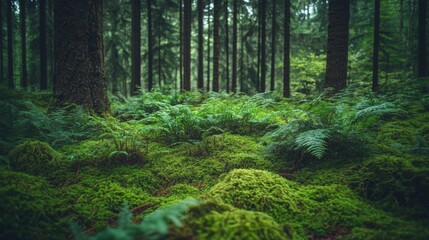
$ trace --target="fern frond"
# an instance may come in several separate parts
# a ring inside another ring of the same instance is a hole
[[[295,144],[296,144],[295,148],[296,150],[301,149],[319,159],[321,159],[325,154],[327,150],[327,139],[329,139],[330,135],[328,130],[324,129],[313,129],[315,130],[310,130],[299,134],[295,140]]]

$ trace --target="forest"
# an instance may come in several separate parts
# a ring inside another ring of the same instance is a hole
[[[427,0],[132,0],[1,0],[0,5],[0,239],[150,240],[175,239],[218,240],[325,239],[429,239],[429,84]]]

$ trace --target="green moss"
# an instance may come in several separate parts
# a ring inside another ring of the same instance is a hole
[[[112,145],[109,141],[105,140],[87,140],[89,141],[84,141],[77,144],[65,146],[61,150],[73,163],[73,167],[76,171],[83,167],[87,166],[100,167],[104,167],[109,165],[110,161],[109,157],[110,153],[114,150]]]
[[[298,212],[299,198],[297,194],[298,185],[292,182],[286,180],[280,176],[266,171],[258,170],[236,169],[221,177],[219,182],[208,191],[205,195],[206,198],[219,200],[236,207],[248,210],[253,210],[270,213],[274,217],[279,218],[286,214],[290,215]]]
[[[25,141],[19,145],[9,153],[8,157],[10,166],[13,170],[20,171],[35,175],[45,175],[49,174],[53,170],[47,167],[51,162],[57,161],[62,158],[61,154],[52,149],[47,143],[38,141]]]
[[[66,238],[68,228],[64,218],[67,212],[68,205],[64,205],[59,194],[42,178],[28,175],[23,173],[10,172],[1,170],[0,175],[0,239],[62,239]]]
[[[68,204],[72,205],[74,212],[73,216],[76,221],[83,225],[97,229],[105,226],[110,221],[114,220],[122,206],[124,202],[128,203],[131,209],[145,204],[152,205],[156,205],[156,201],[146,192],[139,188],[133,186],[123,187],[117,182],[91,176],[85,176],[79,183],[66,187],[62,190],[68,200]]]
[[[208,201],[190,209],[189,216],[185,221],[185,227],[172,232],[172,239],[238,239],[292,239],[284,230],[282,226],[278,224],[275,220],[266,214],[259,212],[249,211],[235,208],[231,206],[212,201]]]

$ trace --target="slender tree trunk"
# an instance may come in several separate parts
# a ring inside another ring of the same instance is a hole
[[[182,91],[183,87],[183,4],[182,0],[180,0],[179,13],[179,29],[180,27],[179,34],[180,41],[179,46],[179,59],[180,57],[179,64],[179,71],[180,91]]]
[[[12,89],[13,88],[15,87],[14,77],[13,68],[13,31],[12,26],[13,28],[12,21],[12,10],[13,12],[12,4],[11,0],[7,0],[7,25],[8,45],[8,87]]]
[[[380,41],[379,37],[380,27],[380,0],[375,0],[374,22],[374,26],[373,47],[373,65],[372,86],[372,91],[376,92],[377,91],[379,86],[378,82],[379,68],[379,49]]]
[[[204,72],[203,59],[204,61],[203,50],[204,52],[203,36],[204,22],[203,24],[204,10],[204,0],[198,0],[198,75],[197,86],[198,90],[203,91],[204,89],[204,81],[203,76]]]
[[[131,9],[132,13],[131,26],[132,35],[131,44],[131,70],[132,68],[131,77],[131,82],[130,95],[136,95],[137,91],[141,86],[141,12],[140,14],[141,6],[141,0],[131,0]],[[150,6],[150,0],[148,0],[148,6]]]
[[[346,87],[348,58],[348,46],[349,16],[350,0],[329,0],[329,10],[328,8],[329,16],[328,34],[327,57],[327,63],[325,81],[325,87],[332,87],[336,91],[342,90]]]
[[[232,63],[232,85],[231,89],[233,93],[237,93],[237,37],[238,35],[237,28],[238,18],[237,20],[238,12],[238,3],[237,5],[238,0],[233,0],[233,44]]]
[[[211,55],[211,46],[210,42],[211,38],[211,34],[210,15],[210,1],[208,5],[207,3],[208,8],[207,15],[208,21],[207,19],[208,25],[207,32],[207,92],[211,91],[210,90],[210,77],[211,69],[210,65]]]
[[[4,81],[3,57],[3,3],[0,3],[0,83],[3,83]]]
[[[184,52],[184,79],[183,90],[186,91],[190,91],[191,89],[191,54],[190,56],[191,50],[191,25],[192,17],[191,19],[192,5],[192,0],[184,0],[184,33],[183,37],[184,47],[183,46]]]
[[[47,33],[46,26],[46,0],[40,0],[39,3],[40,4],[39,8],[40,26],[39,24],[40,38],[40,90],[47,90],[48,88],[47,69],[48,71],[47,54],[47,44],[46,31]]]
[[[219,30],[219,26],[220,6],[220,0],[214,0],[214,7],[213,36],[213,85],[212,89],[215,93],[219,91],[219,53],[220,47]]]
[[[226,64],[226,90],[228,94],[229,92],[230,88],[230,84],[229,65],[229,27],[228,20],[229,16],[228,5],[228,0],[227,0],[224,2],[225,12],[225,46]]]
[[[283,55],[284,53],[283,59],[284,57],[283,78],[283,96],[288,99],[291,95],[290,86],[290,14],[290,6],[291,8],[290,0],[285,0],[284,13],[284,49]]]
[[[21,58],[22,56],[21,65],[21,86],[22,88],[26,88],[28,87],[27,74],[27,63],[26,58],[27,60],[26,53],[26,1],[24,0],[20,0],[19,5],[20,3],[20,11],[21,31],[21,52],[22,50]]]
[[[419,0],[419,11],[418,32],[418,76],[421,77],[425,77],[429,76],[428,66],[427,55],[427,41],[426,43],[427,35],[426,37],[427,31],[427,0]]]
[[[85,106],[97,113],[101,114],[109,111],[109,107],[103,65],[103,41],[102,0],[56,0],[54,3],[54,19],[55,37],[54,44],[55,48],[54,87],[54,95],[58,104],[65,104],[72,103]]]
[[[242,92],[243,93],[245,89],[244,82],[244,34],[243,23],[241,23],[240,26],[240,92]],[[243,9],[243,7],[240,8]]]
[[[260,78],[261,60],[261,0],[258,0],[258,40],[257,47],[258,51],[257,60],[257,69],[256,84],[255,84],[257,93],[258,92],[260,92]]]
[[[272,25],[271,29],[272,33],[271,37],[271,51],[271,73],[270,78],[271,76],[270,83],[270,91],[274,91],[275,83],[275,61],[276,41],[276,1],[274,0],[272,2]]]
[[[147,0],[147,5],[146,3],[147,9],[147,28],[148,50],[147,48],[148,54],[148,66],[147,64],[148,70],[148,81],[147,85],[148,91],[152,91],[153,89],[153,48],[154,50],[153,44],[154,46],[153,39],[153,33],[152,12],[152,0]]]
[[[159,10],[158,13],[158,22],[157,26],[158,36],[158,44],[157,42],[158,48],[158,85],[160,90],[161,90],[162,82],[161,84],[162,80],[161,78],[162,72],[162,66],[161,49],[161,21],[160,23],[162,13]]]
[[[266,42],[266,1],[264,0],[260,0],[261,8],[261,13],[260,11],[261,17],[261,75],[260,92],[265,92],[266,88],[266,48],[265,50]]]

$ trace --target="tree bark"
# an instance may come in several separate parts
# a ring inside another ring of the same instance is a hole
[[[47,90],[48,88],[47,70],[48,70],[47,56],[47,52],[46,23],[46,0],[40,0],[39,12],[40,22],[39,28],[40,36],[40,90]]]
[[[284,61],[283,74],[283,96],[288,99],[291,95],[290,90],[290,5],[290,0],[285,0],[284,13],[284,48],[283,57]]]
[[[54,43],[55,51],[54,91],[54,95],[58,104],[66,104],[71,103],[84,106],[99,114],[105,113],[109,111],[109,106],[104,75],[103,62],[103,42],[102,7],[102,0],[56,0],[54,3],[54,20],[55,38]]]
[[[328,13],[329,17],[328,32],[327,55],[327,63],[325,79],[325,87],[332,87],[336,92],[346,88],[347,75],[348,53],[349,19],[350,13],[349,14],[350,0],[329,0]]]
[[[179,34],[180,41],[179,44],[179,59],[180,57],[179,64],[179,71],[180,91],[184,90],[183,89],[183,5],[182,0],[180,0],[179,13],[179,29],[180,27]]]
[[[261,10],[259,14],[261,14],[261,62],[261,77],[260,88],[260,92],[265,92],[266,88],[266,48],[265,50],[266,42],[266,1],[264,0],[260,0],[260,10]]]
[[[184,0],[184,33],[183,38],[184,46],[183,48],[184,52],[183,57],[184,55],[184,79],[183,90],[186,91],[190,91],[191,89],[191,68],[190,64],[191,60],[190,58],[191,46],[191,24],[192,0]]]
[[[148,50],[147,48],[148,54],[148,66],[147,64],[148,70],[148,91],[152,91],[153,89],[153,48],[154,50],[153,44],[154,46],[153,39],[153,33],[152,12],[152,0],[147,0],[147,26]]]
[[[380,0],[375,0],[374,21],[374,26],[373,47],[373,64],[372,85],[372,91],[376,92],[378,90],[379,86],[378,80],[379,70],[379,49],[380,41],[379,37],[380,27]]]
[[[0,3],[0,83],[3,83],[4,81],[3,57],[3,5],[4,4]]]
[[[210,90],[210,75],[211,69],[210,65],[211,55],[211,47],[210,40],[211,34],[210,15],[210,4],[211,3],[207,4],[208,8],[207,13],[207,19],[208,24],[207,29],[207,66],[207,92],[211,91]]]
[[[131,36],[132,34],[131,45],[131,75],[132,75],[131,79],[131,83],[130,94],[135,95],[137,91],[141,86],[141,16],[140,12],[141,8],[141,0],[131,0],[132,17],[131,24],[132,31]],[[150,0],[148,0],[148,9],[150,5]]]
[[[27,63],[26,58],[27,60],[26,53],[26,1],[24,0],[20,0],[19,5],[20,3],[20,11],[21,31],[21,52],[22,50],[21,59],[21,86],[22,88],[26,88],[28,87],[27,74]]]
[[[271,38],[271,62],[270,87],[270,91],[274,91],[275,83],[275,61],[276,41],[276,1],[274,0],[272,2],[272,25],[271,29],[272,33]]]
[[[203,91],[204,89],[204,81],[203,76],[204,72],[203,59],[204,61],[203,54],[204,49],[203,36],[203,32],[204,24],[203,26],[204,6],[204,0],[198,0],[198,75],[197,86],[198,90]]]
[[[419,10],[418,32],[418,76],[421,77],[425,77],[429,76],[428,66],[427,55],[427,48],[426,43],[427,35],[426,37],[427,31],[427,0],[419,0],[419,6],[418,4]]]
[[[11,0],[7,0],[7,36],[8,42],[7,40],[8,46],[8,87],[12,89],[13,88],[15,87],[14,77],[13,68],[13,31],[12,26],[13,28],[12,21],[12,13],[13,9],[12,8],[12,4]]]
[[[232,84],[231,89],[233,93],[237,93],[237,39],[238,33],[237,28],[238,18],[237,20],[238,12],[238,0],[233,0],[233,44],[232,63]]]
[[[220,48],[219,35],[219,26],[220,6],[220,0],[214,0],[214,14],[213,19],[214,17],[213,24],[213,54],[213,85],[212,89],[215,93],[219,91],[219,52]]]
[[[226,90],[228,94],[230,89],[230,84],[229,65],[229,27],[228,20],[229,16],[228,5],[228,0],[227,0],[224,2],[225,12],[225,48],[226,66],[225,64],[226,70]]]

